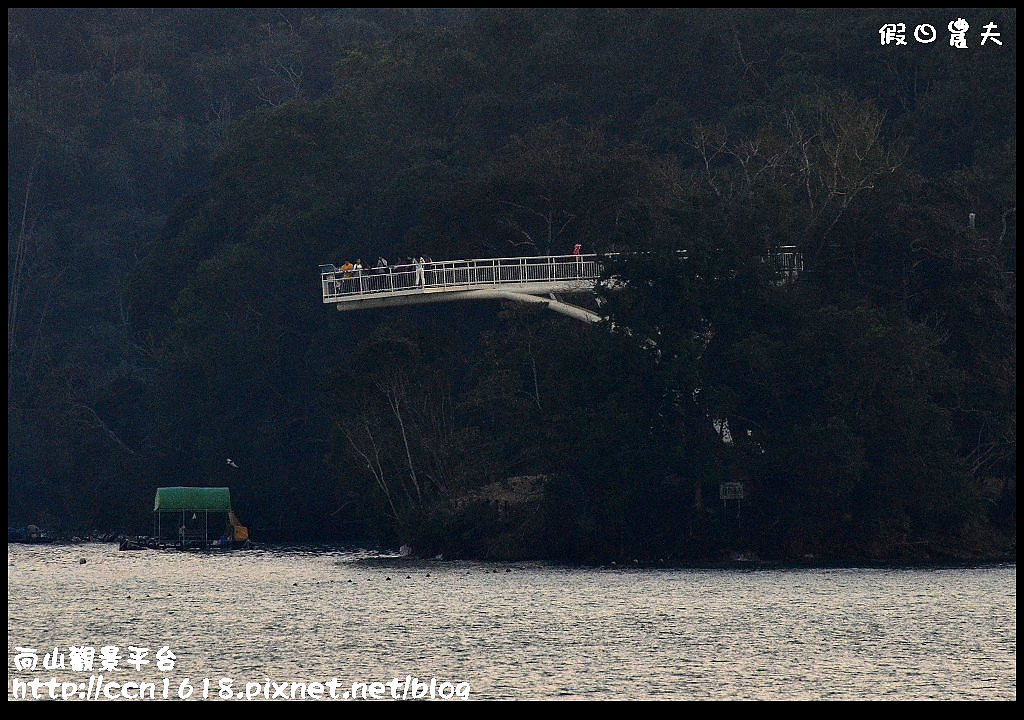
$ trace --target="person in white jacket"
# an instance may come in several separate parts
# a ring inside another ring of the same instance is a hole
[[[415,259],[415,284],[418,286],[425,286],[425,271],[424,273],[425,260],[421,255]]]
[[[359,288],[360,292],[364,291],[363,267],[361,259],[357,259],[352,269],[356,272],[356,276],[358,280]]]

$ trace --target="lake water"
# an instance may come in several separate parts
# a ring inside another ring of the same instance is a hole
[[[121,648],[122,664],[105,678],[168,681],[173,693],[185,677],[193,684],[209,677],[215,696],[220,678],[228,678],[240,692],[247,682],[324,682],[337,677],[341,687],[409,677],[470,684],[469,698],[900,698],[1016,698],[1016,565],[966,569],[857,569],[727,570],[587,569],[545,565],[424,562],[395,565],[365,564],[370,552],[269,550],[216,554],[145,551],[120,553],[115,545],[92,544],[80,546],[8,546],[8,697],[14,677],[81,681],[91,674],[70,670],[14,670],[15,646],[30,647],[42,654],[75,646]],[[173,670],[123,668],[128,645],[147,648],[150,657],[167,645],[177,658]]]

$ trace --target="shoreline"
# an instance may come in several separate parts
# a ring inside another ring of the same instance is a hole
[[[976,557],[950,557],[939,559],[871,559],[867,558],[827,559],[764,559],[753,557],[724,560],[682,560],[642,561],[638,559],[626,561],[575,561],[563,559],[526,557],[522,558],[423,557],[344,543],[262,543],[248,550],[240,549],[231,552],[252,552],[330,554],[339,552],[366,553],[365,557],[352,558],[351,563],[360,565],[386,567],[439,566],[467,563],[497,567],[531,565],[580,569],[625,570],[797,570],[803,569],[840,570],[856,569],[901,570],[980,568],[1016,565],[1016,551]],[[89,545],[119,545],[116,540],[52,540],[48,542],[30,542],[8,541],[8,546],[34,546],[58,548],[79,547]],[[201,550],[173,550],[177,552],[205,552]]]

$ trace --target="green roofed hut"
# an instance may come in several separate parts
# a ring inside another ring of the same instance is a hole
[[[158,547],[201,548],[231,546],[248,543],[248,530],[240,523],[232,510],[229,487],[166,487],[157,489],[154,506],[154,526],[156,542]]]

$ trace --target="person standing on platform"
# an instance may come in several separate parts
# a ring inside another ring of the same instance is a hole
[[[415,286],[425,286],[425,277],[424,266],[426,261],[423,256],[415,257]]]
[[[351,272],[355,266],[350,261],[346,260],[341,266],[342,274],[342,291],[346,292],[350,289],[351,279]]]
[[[357,259],[353,267],[358,282],[360,294],[364,291],[363,268],[361,259]]]

